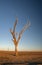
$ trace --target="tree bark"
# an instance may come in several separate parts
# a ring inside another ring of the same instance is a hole
[[[15,46],[15,55],[17,56],[18,55],[17,46],[16,44]]]

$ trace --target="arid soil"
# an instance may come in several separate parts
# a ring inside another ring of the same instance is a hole
[[[15,56],[15,52],[13,51],[0,51],[0,65],[42,65],[42,52],[18,52],[18,56]]]

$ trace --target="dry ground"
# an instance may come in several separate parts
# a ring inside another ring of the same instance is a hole
[[[18,56],[15,56],[15,52],[13,51],[0,51],[0,65],[42,65],[42,52],[18,52]]]

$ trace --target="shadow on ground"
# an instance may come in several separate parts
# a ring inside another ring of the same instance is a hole
[[[25,62],[23,63],[0,63],[0,65],[42,65],[42,62],[26,62],[28,63]]]

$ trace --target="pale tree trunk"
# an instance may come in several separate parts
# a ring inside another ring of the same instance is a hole
[[[15,55],[17,56],[18,55],[17,46],[16,44],[15,46]]]

